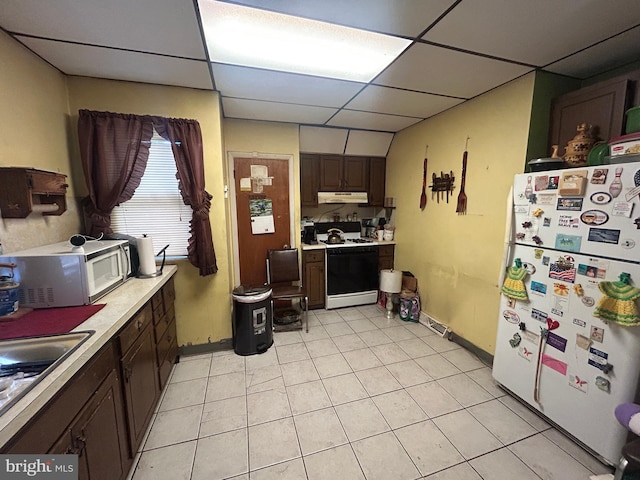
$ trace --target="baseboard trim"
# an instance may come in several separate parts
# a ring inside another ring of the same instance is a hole
[[[194,345],[184,345],[179,347],[178,352],[179,356],[187,356],[218,352],[222,351],[233,350],[233,342],[231,338],[227,338],[216,342]]]

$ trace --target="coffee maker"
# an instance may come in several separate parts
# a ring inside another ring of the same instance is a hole
[[[314,225],[306,225],[304,226],[303,237],[303,242],[308,245],[313,245],[318,243],[317,240],[317,233],[316,229]]]
[[[369,238],[374,236],[376,228],[377,219],[371,218],[363,218],[361,222],[362,227],[361,230],[361,236],[365,238]]]

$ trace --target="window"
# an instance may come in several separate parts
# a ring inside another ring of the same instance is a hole
[[[183,202],[178,186],[176,175],[177,170],[170,142],[164,139],[155,130],[150,145],[148,161],[142,180],[134,195],[130,200],[115,207],[111,214],[112,222],[111,226],[114,232],[140,238],[144,233],[152,237],[155,251],[161,250],[165,245],[169,245],[166,252],[167,256],[186,256],[192,215],[192,209]]]

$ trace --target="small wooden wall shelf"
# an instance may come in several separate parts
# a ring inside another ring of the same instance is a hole
[[[60,215],[66,211],[66,191],[68,186],[65,175],[58,173],[22,167],[0,167],[0,215],[4,218],[26,218],[31,212],[39,212],[45,215]]]

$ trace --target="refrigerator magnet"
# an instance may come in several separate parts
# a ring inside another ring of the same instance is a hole
[[[536,176],[535,179],[535,191],[543,191],[548,189],[549,180],[549,176],[548,175],[544,175],[542,176]]]
[[[568,296],[570,292],[570,291],[569,287],[565,284],[557,282],[554,282],[554,294],[558,296]]]
[[[610,384],[609,380],[601,376],[597,376],[595,380],[596,387],[603,391],[607,393],[610,393]]]
[[[619,244],[620,230],[607,229],[599,228],[589,228],[588,241],[603,243],[614,244]]]
[[[586,322],[580,319],[576,318],[574,318],[572,323],[577,326],[582,327],[586,327]]]
[[[570,374],[568,378],[569,378],[569,385],[585,394],[588,393],[588,383],[584,378],[577,375],[572,375]]]
[[[562,352],[565,352],[567,343],[567,339],[564,338],[550,331],[547,336],[547,345],[548,345]]]
[[[579,228],[579,218],[571,215],[559,215],[558,220],[558,227],[573,228]]]
[[[597,192],[592,194],[590,198],[591,202],[597,205],[603,205],[607,204],[611,202],[612,198],[610,194],[606,192]]]
[[[547,291],[547,285],[536,281],[531,281],[530,288],[531,293],[533,293],[542,296],[546,295]]]
[[[601,343],[603,342],[604,333],[604,329],[600,327],[596,326],[591,326],[590,337],[591,340]]]
[[[606,212],[599,210],[587,210],[580,215],[580,219],[584,224],[596,226],[602,225],[608,222],[609,216]],[[615,202],[618,203],[627,203],[625,202]],[[614,205],[614,212],[615,212],[615,203]],[[614,215],[615,213],[611,213]],[[629,214],[630,217],[630,211]]]
[[[516,348],[520,343],[522,339],[519,333],[515,332],[513,336],[509,341],[509,345],[510,344],[512,348]]]
[[[547,312],[543,312],[532,307],[531,312],[531,317],[535,320],[545,323],[548,316]]]
[[[508,322],[514,324],[518,324],[520,323],[520,319],[519,315],[515,312],[511,310],[506,310],[504,311],[503,312],[503,318]]]
[[[584,350],[588,350],[592,343],[591,339],[585,336],[580,334],[576,334],[576,346]]]
[[[635,219],[634,220],[634,224],[636,225],[636,229],[640,229],[640,217],[639,217]]]
[[[540,205],[553,205],[556,203],[557,195],[554,193],[538,193],[537,196],[537,204]]]
[[[539,259],[538,260],[542,258],[542,255],[544,251],[541,249],[534,249],[534,255],[535,259]]]
[[[640,194],[640,186],[636,185],[635,187],[625,193],[625,200],[630,201],[635,197]],[[637,173],[636,171],[636,178],[640,172],[639,170]]]
[[[596,168],[598,169],[594,169],[592,175],[590,183],[592,184],[603,185],[606,183],[607,173],[608,173],[608,169],[604,168]]]
[[[593,297],[587,296],[583,296],[581,300],[584,305],[588,307],[592,307],[595,305],[595,301]]]
[[[583,204],[583,198],[579,197],[567,197],[563,198],[557,198],[556,210],[565,211],[581,211]]]
[[[550,261],[550,257],[548,256],[543,256],[542,260],[542,264],[546,266],[548,266]]]
[[[608,354],[604,352],[593,347],[589,347],[589,355],[588,364],[597,368],[601,370],[608,364]]]
[[[531,331],[528,330],[523,332],[524,339],[530,342],[535,345],[539,345],[540,340],[540,336],[537,334]]]
[[[531,362],[531,358],[535,358],[535,351],[532,349],[525,346],[519,346],[518,351],[518,355],[523,358],[529,362]]]
[[[576,274],[576,270],[573,263],[564,261],[557,261],[559,262],[554,262],[549,265],[549,278],[556,280],[559,280],[570,283],[575,283]]]
[[[547,354],[542,354],[542,364],[561,374],[566,376],[568,368],[568,364]]]
[[[615,201],[613,205],[612,213],[611,211],[612,216],[618,216],[630,218],[632,214],[634,203],[627,201]]]
[[[559,250],[570,252],[580,252],[581,244],[581,239],[582,237],[574,235],[558,234],[557,233],[555,243],[555,248]]]
[[[625,239],[620,242],[620,246],[623,248],[627,249],[631,249],[634,248],[636,244],[635,240],[631,239]]]

